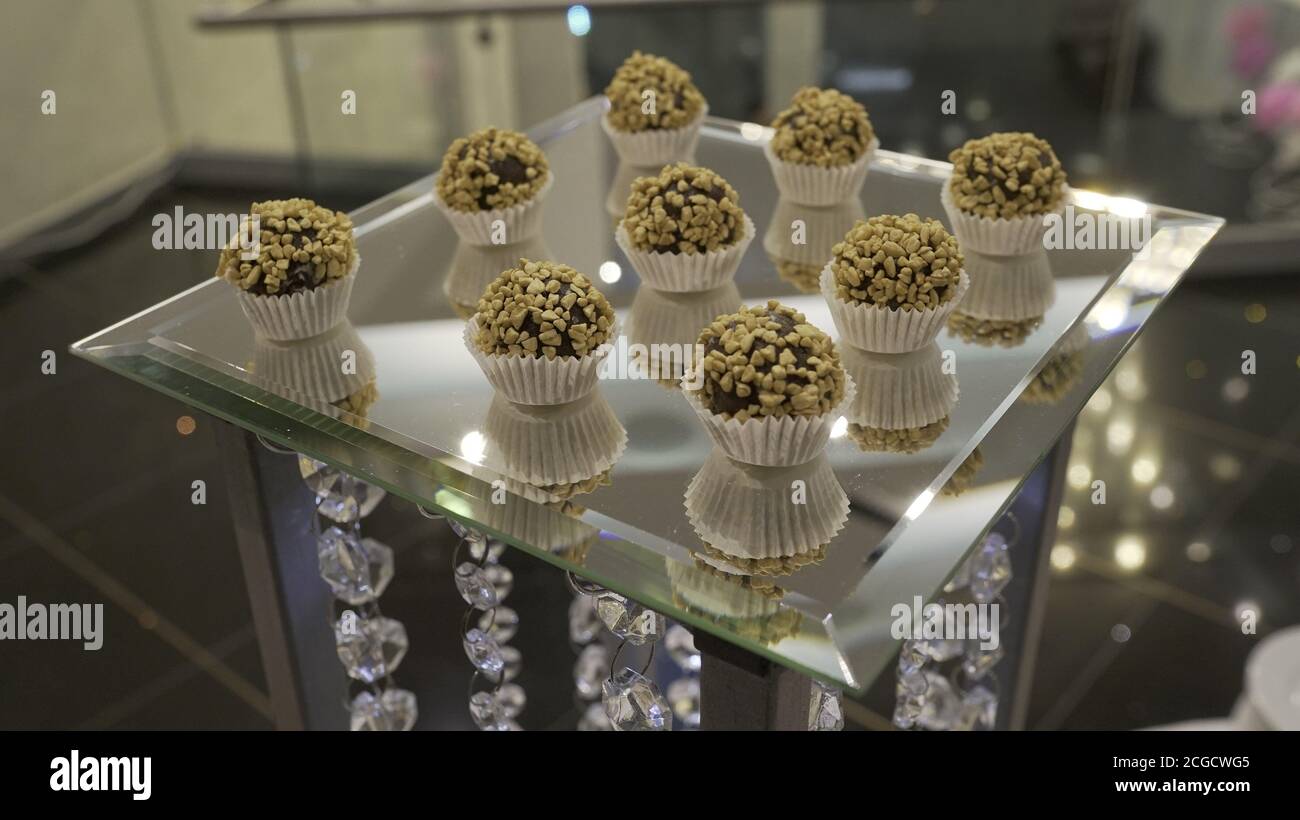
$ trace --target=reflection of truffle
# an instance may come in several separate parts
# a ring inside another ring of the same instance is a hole
[[[771,645],[797,633],[803,617],[797,610],[780,605],[785,591],[769,581],[720,569],[711,564],[710,559],[697,557],[693,566],[669,560],[667,566],[675,604],[689,612],[724,627],[730,633],[764,645]]]
[[[704,107],[704,97],[693,83],[689,73],[665,58],[634,51],[616,71],[609,85],[604,92],[610,103],[608,122],[615,130],[634,133],[649,130],[682,128],[695,119]]]
[[[845,376],[832,340],[797,311],[772,300],[765,307],[743,308],[739,312],[716,318],[699,336],[698,343],[703,345],[703,404],[714,413],[743,421],[752,417],[825,414],[844,396]]]
[[[878,427],[867,427],[857,424],[849,424],[847,435],[865,452],[887,452],[907,454],[917,453],[933,445],[949,426],[950,417],[946,416],[937,421],[923,426],[898,429],[890,429]]]
[[[941,493],[946,496],[959,496],[969,489],[973,483],[976,475],[983,466],[984,460],[978,445],[963,462],[957,467],[941,489]]]
[[[241,259],[242,248],[233,242],[222,250],[216,274],[251,294],[270,296],[287,295],[316,288],[347,276],[357,259],[352,222],[346,214],[318,206],[310,199],[295,198],[287,200],[272,200],[252,204],[249,215],[258,217],[260,231],[255,261]]]
[[[738,194],[726,180],[711,170],[682,163],[663,167],[658,176],[638,178],[633,182],[622,226],[634,247],[644,250],[665,253],[705,253],[734,245],[744,233],[744,214],[738,203]]]
[[[953,203],[964,212],[992,219],[1017,217],[1051,213],[1060,203],[1065,190],[1066,175],[1049,143],[1030,133],[993,133],[985,137],[968,141],[949,155],[953,168],[948,184]]]
[[[806,264],[781,260],[773,257],[773,261],[780,278],[793,286],[802,293],[809,294],[816,293],[819,289],[819,279],[824,265]]]
[[[504,271],[493,281],[480,299],[475,317],[479,329],[474,341],[480,351],[488,354],[533,357],[583,357],[592,353],[607,340],[614,318],[613,309],[603,294],[584,276],[566,265],[520,259],[517,267]]]
[[[372,380],[358,390],[332,403],[336,407],[359,418],[365,418],[370,408],[379,397],[376,382]]]
[[[963,262],[956,241],[938,220],[923,220],[913,213],[902,216],[881,215],[856,223],[841,242],[833,246],[831,266],[835,296],[843,302],[869,304],[884,308],[906,310],[924,310],[936,308],[952,299],[956,293]]]
[[[825,557],[828,544],[818,545],[805,552],[781,556],[772,556],[756,558],[740,556],[725,552],[707,544],[702,544],[702,552],[711,558],[732,565],[745,574],[777,577],[790,575],[803,567],[821,564]]]
[[[863,155],[874,138],[874,133],[865,108],[854,99],[836,90],[804,87],[795,94],[789,107],[778,114],[772,124],[775,131],[771,144],[773,155],[785,162],[822,167],[850,165]]]
[[[1078,350],[1052,356],[1029,383],[1019,398],[1028,404],[1037,405],[1055,404],[1073,389],[1083,369],[1083,356]]]
[[[446,206],[456,211],[473,212],[503,209],[531,200],[541,189],[549,178],[549,165],[541,149],[526,136],[518,132],[488,127],[455,140],[444,155],[437,183],[437,193]]]
[[[1004,320],[973,317],[958,310],[948,317],[947,325],[950,332],[964,341],[986,347],[996,345],[1007,348],[1018,347],[1041,325],[1043,317],[1039,316],[1020,320]]]

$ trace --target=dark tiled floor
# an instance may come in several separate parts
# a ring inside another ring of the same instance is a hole
[[[107,628],[105,649],[95,654],[54,642],[5,642],[0,653],[0,727],[269,728],[269,708],[210,421],[199,414],[196,432],[182,437],[174,425],[187,408],[66,354],[66,344],[209,276],[211,259],[196,253],[157,254],[149,246],[148,214],[176,206],[224,211],[243,205],[251,196],[169,190],[129,223],[89,247],[24,267],[0,281],[0,322],[18,343],[0,346],[0,364],[15,376],[0,398],[6,469],[0,476],[0,600],[105,601]],[[1300,471],[1300,291],[1291,278],[1186,284],[1170,301],[1104,388],[1110,407],[1098,400],[1080,419],[1073,458],[1108,483],[1107,505],[1093,506],[1081,490],[1066,493],[1074,518],[1058,539],[1075,550],[1074,566],[1054,572],[1029,713],[1030,727],[1133,727],[1227,713],[1238,694],[1242,663],[1250,649],[1268,631],[1300,621],[1300,534],[1293,502]],[[398,676],[399,683],[420,693],[422,728],[471,728],[464,704],[470,677],[456,630],[462,608],[450,579],[450,544],[445,528],[421,519],[407,504],[386,501],[366,523],[366,533],[395,547],[398,573],[384,600],[384,612],[406,623],[413,647]],[[524,624],[513,643],[525,653],[526,728],[572,727],[576,718],[569,676],[574,656],[564,636],[568,593],[559,573],[527,556],[510,552],[505,560],[517,577],[512,601]],[[1253,600],[1263,609],[1259,636],[1241,636],[1232,608]],[[1119,567],[1114,544],[1123,536],[1141,537],[1142,566]],[[189,504],[190,481],[208,480],[208,505]],[[1240,376],[1240,353],[1249,347],[1258,355],[1258,374]],[[40,350],[58,351],[58,374],[40,375]],[[1156,474],[1144,483],[1133,478],[1133,462],[1150,458]],[[1209,560],[1191,560],[1186,545],[1199,540],[1209,545]],[[1151,504],[1157,486],[1173,494],[1167,510]],[[135,270],[129,290],[104,271]],[[1264,321],[1247,321],[1248,305],[1265,305]],[[1124,644],[1111,638],[1116,623],[1132,631]],[[859,722],[878,728],[885,721],[858,710]]]

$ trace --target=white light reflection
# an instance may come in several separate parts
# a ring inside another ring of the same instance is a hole
[[[599,278],[604,282],[612,284],[618,282],[621,278],[622,273],[620,264],[612,260],[608,260],[600,264],[598,271]]]
[[[914,520],[920,516],[929,505],[935,496],[934,491],[926,490],[919,494],[905,512],[905,517],[910,520]]]
[[[480,431],[471,431],[462,438],[460,444],[460,450],[463,457],[474,464],[481,464],[485,454],[487,441]]]

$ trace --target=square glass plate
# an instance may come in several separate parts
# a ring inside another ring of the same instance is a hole
[[[975,286],[963,305],[1006,321],[969,323],[973,336],[946,329],[931,348],[902,357],[845,354],[858,392],[823,455],[801,468],[746,469],[720,456],[679,389],[652,379],[603,379],[593,397],[560,410],[528,411],[497,398],[463,343],[464,308],[509,259],[522,254],[553,258],[586,273],[610,297],[629,342],[686,343],[715,314],[776,298],[806,313],[811,323],[835,333],[823,297],[800,289],[799,276],[815,275],[855,216],[907,212],[944,219],[938,196],[949,165],[880,150],[858,202],[817,210],[780,201],[761,147],[770,132],[756,124],[709,119],[694,158],[730,180],[758,231],[730,288],[694,296],[663,295],[643,287],[614,242],[614,217],[636,171],[620,166],[599,124],[605,100],[595,97],[529,131],[549,157],[556,181],[546,199],[543,243],[482,252],[460,244],[432,201],[432,175],[354,212],[362,260],[345,326],[312,342],[279,345],[256,340],[225,281],[206,282],[73,345],[74,352],[313,458],[328,462],[428,508],[435,508],[588,579],[786,665],[857,690],[867,687],[898,649],[890,630],[892,605],[934,596],[1001,512],[1220,226],[1217,218],[1081,192],[1080,204],[1121,215],[1150,214],[1154,231],[1146,251],[1061,250],[1012,261],[966,255]],[[339,408],[344,395],[362,396],[372,381],[378,395],[361,416]],[[878,449],[898,425],[912,426],[910,452]],[[340,367],[354,355],[355,374]],[[802,228],[806,245],[790,241]]]

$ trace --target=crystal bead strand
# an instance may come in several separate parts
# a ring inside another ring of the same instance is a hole
[[[915,728],[967,731],[993,728],[997,715],[999,684],[993,669],[1003,657],[1000,639],[995,649],[983,649],[979,636],[962,640],[947,638],[926,639],[914,637],[902,643],[896,675],[896,703],[892,722],[900,729]],[[1000,607],[999,629],[1008,622],[1002,592],[1012,579],[1009,551],[1019,536],[1019,523],[1009,512],[1005,517],[1015,525],[1011,541],[996,531],[987,536],[944,588],[945,593],[952,595],[964,589],[975,603]],[[941,597],[936,603],[943,607],[947,600]]]
[[[576,727],[580,731],[609,731],[613,729],[600,701],[601,690],[610,662],[609,652],[602,640],[601,624],[596,614],[593,593],[600,590],[568,573],[568,578],[573,596],[568,613],[568,628],[570,644],[577,657],[573,670],[575,704],[580,712]]]
[[[414,693],[394,686],[392,677],[410,647],[403,623],[382,615],[378,601],[394,575],[394,555],[391,547],[361,535],[361,520],[372,512],[386,495],[385,491],[306,456],[298,455],[300,475],[315,495],[317,515],[314,519],[319,572],[334,596],[336,613],[332,616],[337,653],[348,675],[360,689],[347,704],[352,731],[404,731],[413,728],[419,713]],[[321,517],[330,523],[322,531]]]
[[[519,617],[513,609],[502,605],[513,587],[513,573],[498,560],[504,551],[504,544],[488,539],[486,535],[449,519],[449,524],[460,539],[453,553],[453,577],[458,591],[469,606],[462,622],[463,647],[475,671],[470,682],[469,711],[476,725],[483,731],[518,731],[522,728],[516,720],[526,704],[526,691],[512,679],[518,674],[521,660],[518,650],[507,645],[518,629]],[[491,685],[487,688],[479,688],[484,681]],[[461,560],[462,552],[467,552],[467,560]]]

